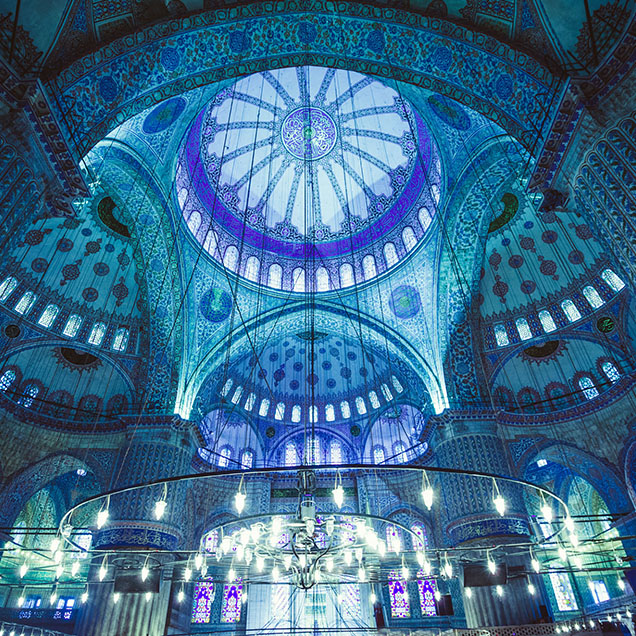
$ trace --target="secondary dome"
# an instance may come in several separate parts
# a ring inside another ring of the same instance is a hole
[[[422,119],[396,91],[373,78],[349,71],[312,67],[298,67],[258,73],[242,79],[219,92],[198,115],[187,134],[177,166],[177,198],[189,230],[213,258],[248,279],[274,288],[298,291],[326,291],[367,281],[398,263],[422,239],[431,223],[440,193],[440,164],[434,144]]]

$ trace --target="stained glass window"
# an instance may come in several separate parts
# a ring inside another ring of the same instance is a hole
[[[376,464],[377,464],[381,463],[385,461],[385,452],[384,448],[380,446],[376,446],[373,450],[373,459]]]
[[[280,585],[276,584],[271,586],[271,607],[272,611],[271,615],[277,617],[287,617],[289,613],[289,585]]]
[[[423,571],[418,571],[418,580],[417,580],[419,592],[421,612],[423,616],[437,616],[437,611],[435,601],[435,593],[437,590],[436,580],[424,577]]]
[[[223,600],[221,611],[221,623],[235,623],[240,621],[241,615],[241,599],[243,586],[241,578],[230,584],[224,585]]]
[[[228,467],[230,458],[232,453],[231,448],[227,447],[221,448],[218,464],[219,467],[224,468]]]
[[[582,376],[578,381],[578,385],[585,395],[586,399],[590,400],[593,399],[599,395],[599,392],[595,386],[591,378],[587,376]]]
[[[355,284],[353,267],[348,263],[343,263],[340,268],[340,284],[342,288],[354,285]]]
[[[375,259],[373,255],[366,255],[363,259],[362,264],[364,276],[365,280],[369,280],[375,277],[377,274]]]
[[[593,286],[589,285],[583,288],[583,293],[592,308],[595,309],[600,307],[603,305],[603,301],[598,292]]]
[[[302,268],[297,268],[292,271],[293,291],[296,292],[305,292],[305,270]]]
[[[291,418],[292,422],[296,423],[300,422],[301,416],[301,409],[300,405],[295,405],[292,407],[292,411]]]
[[[393,395],[391,391],[386,383],[382,383],[381,386],[381,390],[387,402],[392,400],[393,399]]]
[[[578,309],[574,303],[571,299],[567,299],[561,302],[561,306],[569,321],[573,322],[580,319],[581,315]]]
[[[24,315],[28,314],[36,300],[36,295],[32,292],[29,291],[24,293],[18,302],[15,307],[15,311],[20,314]]]
[[[54,322],[59,312],[59,306],[52,304],[48,304],[44,310],[38,321],[38,324],[46,328],[50,328]]]
[[[244,409],[249,412],[253,409],[256,400],[256,396],[255,394],[251,392],[248,396],[244,405]]]
[[[526,319],[522,317],[523,318],[517,318],[515,322],[518,333],[521,340],[526,340],[532,338],[532,334],[530,328]]]
[[[620,378],[620,373],[614,364],[609,361],[607,361],[602,364],[602,369],[605,374],[609,380],[613,383],[617,382]]]
[[[13,277],[7,277],[0,285],[0,301],[4,301],[8,299],[11,294],[15,289],[17,287],[18,283],[17,279]]]
[[[343,400],[340,405],[341,412],[344,419],[347,419],[351,417],[351,412],[349,403],[345,400]]]
[[[268,274],[268,286],[273,288],[280,289],[282,285],[282,267],[275,263],[270,266]]]
[[[355,398],[355,402],[356,408],[359,414],[362,415],[366,414],[367,412],[366,406],[364,400],[361,396],[359,396]]]
[[[341,610],[344,618],[351,619],[358,621],[362,620],[361,602],[360,595],[360,588],[358,584],[352,583],[343,585]]]
[[[285,410],[285,404],[284,402],[280,402],[276,404],[274,416],[276,420],[281,420],[284,418]]]
[[[342,543],[346,543],[351,544],[355,542],[355,527],[353,523],[345,522],[340,525],[345,529],[342,536]]]
[[[611,600],[606,586],[604,581],[596,580],[595,581],[589,580],[589,587],[593,597],[596,604],[602,603]]]
[[[34,400],[37,396],[39,392],[39,387],[34,384],[29,384],[25,389],[23,394],[18,401],[18,403],[26,408],[30,408]]]
[[[91,531],[83,531],[78,533],[74,537],[74,542],[79,546],[81,550],[77,555],[78,558],[83,559],[87,558],[92,544],[92,540],[93,536]]]
[[[397,554],[401,553],[402,549],[402,538],[400,529],[392,525],[388,525],[386,528],[386,542],[388,551],[393,552]]]
[[[228,394],[233,384],[233,380],[231,379],[227,379],[221,391],[221,394],[224,398]]]
[[[428,537],[424,529],[421,525],[415,524],[411,526],[411,531],[416,535],[412,537],[413,547],[416,550],[424,550],[428,549]]]
[[[251,469],[253,465],[254,453],[250,450],[247,449],[242,452],[241,457],[241,469]]]
[[[329,455],[330,463],[339,465],[343,463],[343,459],[342,446],[340,441],[331,439],[329,447]]]
[[[286,443],[285,450],[285,466],[293,466],[298,465],[298,455],[295,443],[290,441]]]
[[[315,273],[316,281],[316,285],[317,291],[329,291],[329,274],[326,268],[320,266]]]
[[[391,608],[391,616],[394,618],[410,618],[410,604],[407,586],[407,582],[401,578],[397,571],[390,571],[389,576],[389,588]]]
[[[335,410],[333,405],[331,404],[326,404],[325,407],[325,417],[326,421],[331,422],[335,421]]]
[[[578,609],[578,607],[570,581],[568,574],[564,572],[550,572],[549,575],[550,580],[555,596],[557,603],[558,611],[574,611]]]
[[[254,282],[258,282],[260,267],[260,262],[258,258],[254,256],[251,256],[247,259],[244,274],[245,278]]]
[[[317,422],[318,420],[318,407],[315,405],[311,405],[308,410],[309,416],[309,421],[313,423]]]
[[[397,377],[393,375],[392,378],[392,382],[394,387],[398,394],[403,392],[403,387]]]
[[[499,324],[494,326],[494,331],[497,344],[500,347],[509,345],[509,339],[505,328],[503,324]]]
[[[102,342],[106,332],[106,324],[102,322],[95,322],[92,328],[88,339],[88,343],[95,346],[100,346]]]
[[[384,252],[387,268],[390,268],[398,262],[398,257],[394,243],[389,242],[384,245]]]
[[[231,399],[232,404],[238,404],[242,395],[243,391],[243,387],[239,385],[240,386],[237,386]]]
[[[394,455],[396,461],[402,463],[407,461],[408,459],[404,443],[400,441],[395,444],[394,449]]]
[[[113,342],[112,346],[113,350],[122,352],[126,350],[128,342],[129,336],[129,329],[125,327],[121,327],[117,329]]]
[[[82,322],[82,318],[77,314],[71,314],[68,319],[62,333],[66,336],[72,338],[76,336],[78,332]]]
[[[322,462],[320,443],[320,438],[312,437],[307,440],[306,455],[306,462],[310,464],[317,464]]]
[[[406,226],[403,230],[402,237],[405,248],[407,252],[414,248],[416,246],[417,242],[413,229],[409,226]]]
[[[557,327],[552,316],[549,311],[545,310],[541,310],[538,314],[539,319],[543,328],[546,333],[549,333],[556,330]]]
[[[199,624],[206,624],[210,622],[210,616],[215,594],[215,586],[213,582],[209,581],[204,581],[196,584],[194,594],[192,616],[192,623]]]
[[[374,391],[370,391],[369,394],[369,400],[373,408],[376,409],[380,407],[380,403],[376,392]]]
[[[625,286],[624,282],[613,270],[608,268],[602,271],[601,276],[606,283],[616,292],[622,290]],[[0,301],[1,300],[5,299],[0,297]]]
[[[13,370],[9,369],[4,372],[0,378],[0,391],[4,392],[9,388],[16,378],[16,374]]]
[[[239,256],[238,250],[235,245],[231,245],[226,248],[223,261],[224,266],[232,271],[236,271],[236,267],[238,262]]]
[[[216,529],[211,531],[206,535],[205,542],[205,550],[210,553],[215,552],[218,547],[219,543],[219,531]]]
[[[262,398],[259,408],[259,416],[264,417],[266,417],[268,413],[269,409],[270,403],[269,399],[265,398],[263,400]]]

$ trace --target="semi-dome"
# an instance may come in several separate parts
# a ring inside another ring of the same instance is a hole
[[[212,257],[245,278],[274,288],[298,291],[327,291],[369,280],[398,263],[424,237],[434,215],[440,193],[440,165],[435,145],[423,120],[397,91],[376,79],[356,72],[313,67],[298,67],[253,74],[221,90],[196,117],[185,138],[177,167],[176,197],[190,232]]]

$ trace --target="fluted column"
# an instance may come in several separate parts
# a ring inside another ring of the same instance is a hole
[[[151,593],[149,601],[144,593],[124,593],[114,602],[113,581],[118,569],[124,566],[122,559],[110,559],[107,577],[103,582],[98,582],[97,573],[101,560],[100,556],[95,557],[89,576],[89,602],[82,607],[76,633],[86,636],[160,636],[167,633],[176,633],[172,623],[181,623],[176,597],[180,588],[172,582],[173,567],[167,564],[174,560],[174,555],[165,553],[154,555],[150,565],[163,563],[159,593]],[[186,499],[187,485],[173,483],[167,490],[167,506],[164,516],[158,521],[154,516],[154,503],[164,495],[161,487],[134,490],[111,498],[109,521],[95,537],[94,547],[104,549],[117,549],[120,554],[127,549],[131,550],[130,561],[138,569],[142,562],[133,552],[146,549],[173,550],[180,548],[187,530]],[[128,444],[120,449],[119,461],[114,474],[113,488],[122,488],[163,478],[190,473],[191,460],[195,449],[194,439],[188,426],[166,422],[135,423],[131,427]]]
[[[445,517],[446,531],[452,546],[472,546],[476,548],[498,544],[528,542],[530,533],[521,488],[515,485],[498,481],[499,490],[508,505],[504,518],[497,513],[493,501],[493,481],[488,479],[457,475],[444,476],[441,502]],[[490,412],[455,412],[441,416],[434,443],[438,466],[505,476],[512,475],[503,443],[498,435],[494,415]],[[463,597],[468,627],[523,624],[532,622],[540,616],[539,609],[540,586],[536,585],[536,596],[528,594],[526,577],[509,579],[504,588],[504,595],[499,598],[493,586],[472,588],[472,598]],[[528,557],[506,558],[508,567],[520,566],[521,571],[529,569]]]

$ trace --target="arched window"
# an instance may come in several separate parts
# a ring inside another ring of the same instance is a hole
[[[201,216],[199,212],[195,210],[190,215],[188,219],[187,224],[189,228],[193,235],[195,235],[199,229],[201,222]]]
[[[223,600],[221,608],[221,623],[237,623],[241,620],[242,600],[241,602],[243,584],[240,578],[231,583],[224,585]]]
[[[26,291],[22,296],[15,306],[15,311],[22,315],[27,315],[31,309],[37,298],[35,294],[30,291]]]
[[[397,393],[402,393],[403,391],[403,387],[400,382],[397,378],[396,376],[392,375],[392,383]]]
[[[620,373],[614,364],[609,361],[607,361],[602,364],[602,368],[603,372],[609,380],[613,383],[617,382],[621,377]]]
[[[224,446],[220,451],[220,455],[218,461],[218,466],[221,468],[227,468],[229,465],[229,461],[233,452],[229,446]]]
[[[284,462],[286,466],[295,466],[299,464],[297,448],[294,442],[288,441],[285,446],[285,458]]]
[[[373,408],[376,409],[380,407],[380,403],[376,392],[372,390],[372,391],[369,392],[369,400]]]
[[[266,417],[268,413],[270,405],[270,402],[268,398],[265,398],[261,400],[261,401],[259,409],[259,416],[262,417]]]
[[[427,578],[422,570],[418,571],[417,580],[420,599],[420,607],[422,616],[437,616],[437,607],[435,597],[437,590],[437,585],[435,579]]]
[[[548,310],[541,310],[538,314],[539,319],[541,323],[543,330],[547,333],[557,330],[557,327],[552,316]]]
[[[515,320],[515,324],[521,340],[526,340],[532,338],[532,334],[530,328],[526,319],[522,317]]]
[[[18,285],[18,282],[16,278],[10,276],[5,279],[0,286],[0,302],[6,301]]]
[[[393,570],[389,572],[389,590],[391,609],[391,617],[401,619],[410,618],[410,604],[408,592],[407,581],[403,580],[397,571]]]
[[[335,410],[333,405],[328,403],[325,407],[325,417],[326,421],[331,422],[335,421]]]
[[[386,538],[387,550],[396,554],[401,554],[403,547],[402,534],[400,529],[393,525],[387,525],[386,530]]]
[[[308,410],[309,416],[309,421],[312,423],[316,423],[318,420],[318,407],[315,405],[311,405]]]
[[[260,262],[258,258],[254,256],[249,256],[246,262],[245,271],[244,275],[246,279],[254,282],[258,282],[259,278],[260,266]]]
[[[601,276],[603,279],[612,290],[616,292],[621,291],[625,286],[624,282],[613,270],[608,268],[602,271]],[[4,300],[1,296],[0,300]]]
[[[194,624],[206,624],[210,623],[211,611],[215,596],[215,584],[211,581],[201,581],[195,584],[191,622]]]
[[[432,220],[432,217],[429,210],[425,207],[421,207],[418,212],[418,218],[423,231],[426,232]]]
[[[384,252],[387,269],[398,263],[398,257],[395,246],[392,242],[387,242],[384,247]]]
[[[317,464],[322,463],[322,460],[320,444],[320,439],[316,437],[311,437],[307,439],[306,448],[306,463],[313,464]]]
[[[329,274],[326,268],[322,267],[318,267],[315,273],[316,281],[316,289],[320,292],[329,290]]]
[[[373,278],[377,275],[377,271],[375,259],[374,255],[368,254],[363,258],[362,263],[364,278],[367,281]]]
[[[440,189],[438,185],[437,184],[433,183],[430,188],[431,194],[436,204],[439,203],[440,197]]]
[[[375,446],[373,450],[373,459],[374,463],[379,464],[384,462],[385,460],[385,451],[384,447],[380,446]]]
[[[593,286],[589,285],[583,288],[583,294],[592,308],[595,309],[601,307],[604,303],[597,290]]]
[[[284,418],[285,410],[285,403],[283,402],[279,402],[276,406],[274,416],[276,420],[281,420]]]
[[[422,525],[417,524],[411,525],[411,530],[415,536],[412,536],[413,550],[426,550],[429,546],[428,541],[428,537]]]
[[[116,332],[113,340],[112,349],[116,351],[122,352],[126,350],[128,342],[129,336],[129,332],[128,328],[124,327],[119,327]]]
[[[34,384],[28,384],[25,389],[22,396],[19,398],[18,403],[26,408],[30,408],[34,400],[37,396],[39,392],[39,387]]]
[[[355,284],[353,266],[349,263],[343,263],[340,267],[340,284],[341,288],[349,287]]]
[[[218,241],[217,236],[215,231],[208,229],[205,237],[204,244],[204,248],[209,254],[213,256],[218,257],[217,252]]]
[[[330,463],[333,464],[339,465],[343,463],[343,455],[341,442],[339,440],[331,439],[329,447],[329,451]]]
[[[74,338],[77,334],[80,328],[82,322],[82,318],[77,314],[71,314],[68,319],[62,333],[66,336],[70,338]]]
[[[207,534],[205,538],[205,548],[206,552],[212,553],[216,551],[219,546],[219,532],[216,528]]]
[[[301,409],[300,405],[295,405],[292,407],[291,422],[296,423],[300,422],[301,418]]]
[[[595,386],[592,380],[589,376],[583,376],[579,378],[578,383],[579,387],[587,400],[593,399],[599,395],[599,392]]]
[[[238,404],[240,400],[243,393],[243,387],[239,385],[240,386],[237,386],[231,399],[231,401],[234,405]]]
[[[361,396],[359,396],[355,398],[355,403],[357,412],[361,415],[363,415],[367,413],[367,409],[364,400]]]
[[[568,574],[565,572],[550,572],[549,575],[550,580],[555,596],[557,603],[558,611],[574,611],[578,609],[578,605],[574,593]]]
[[[102,322],[95,322],[92,328],[88,339],[88,343],[95,346],[100,346],[104,338],[106,331],[106,324]]]
[[[509,340],[504,324],[498,324],[494,326],[494,330],[496,342],[499,347],[507,346],[509,344]]]
[[[411,250],[416,246],[417,242],[415,234],[413,230],[410,226],[405,226],[402,232],[402,238],[405,248],[407,252]]]
[[[383,395],[387,402],[391,401],[393,399],[393,395],[390,389],[386,383],[382,383],[381,386],[381,390]]]
[[[53,324],[59,312],[59,306],[52,304],[48,304],[41,315],[38,321],[38,324],[46,328],[50,328]]]
[[[566,299],[561,302],[561,307],[569,321],[572,322],[579,320],[581,316],[580,312],[571,299]]]
[[[233,384],[233,380],[230,378],[226,380],[226,381],[220,392],[222,397],[223,397],[227,396]]]
[[[394,446],[393,452],[396,462],[403,463],[407,461],[408,457],[407,458],[406,448],[403,442],[399,441]]]
[[[16,379],[16,374],[13,370],[9,369],[4,372],[0,378],[0,391],[5,392],[11,385]]]
[[[305,292],[305,270],[302,268],[295,268],[292,273],[292,288],[294,292]]]
[[[282,285],[282,267],[275,263],[270,266],[268,273],[268,286],[277,289],[281,289]]]
[[[251,469],[253,466],[254,455],[252,451],[246,448],[241,455],[241,469]]]
[[[237,247],[233,245],[227,247],[224,255],[223,264],[226,268],[235,272],[238,264],[239,254]]]
[[[256,395],[252,392],[247,395],[248,396],[244,405],[244,409],[249,412],[251,412],[254,406],[256,399]]]
[[[80,550],[76,557],[83,559],[87,558],[89,554],[92,543],[93,536],[91,531],[83,530],[74,535],[74,542],[79,546]]]
[[[351,417],[351,411],[349,403],[347,400],[343,400],[340,404],[340,408],[343,419],[347,419]]]

